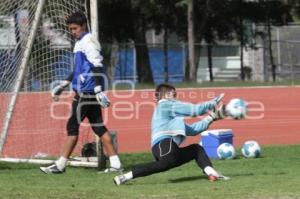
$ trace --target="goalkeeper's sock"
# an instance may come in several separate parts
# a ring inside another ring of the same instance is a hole
[[[131,170],[130,172],[125,173],[124,176],[126,179],[127,180],[131,180],[133,178],[133,174]]]
[[[217,171],[213,168],[209,166],[208,166],[204,168],[204,171],[207,176],[213,175],[214,176],[219,177],[219,175]]]
[[[110,165],[112,168],[119,169],[121,168],[121,163],[119,158],[118,155],[114,155],[109,157]]]
[[[64,170],[67,164],[68,159],[62,156],[55,162],[55,163],[58,169],[62,171],[63,170]]]

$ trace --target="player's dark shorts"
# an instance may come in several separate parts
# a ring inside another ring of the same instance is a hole
[[[162,140],[158,143],[152,147],[152,153],[156,161],[140,165],[135,166],[132,168],[133,178],[151,175],[152,174],[165,171],[175,167],[179,166],[188,162],[194,159],[202,170],[208,166],[213,166],[203,147],[198,144],[192,144],[184,147],[180,147],[174,142],[172,138],[167,138]]]
[[[103,123],[101,108],[101,107],[97,101],[94,94],[83,93],[79,94],[76,93],[76,94],[73,100],[71,117],[69,119],[67,123],[67,131],[69,136],[75,136],[79,134],[79,131],[80,123],[87,117],[93,130],[95,134],[101,137],[107,130],[107,129]]]

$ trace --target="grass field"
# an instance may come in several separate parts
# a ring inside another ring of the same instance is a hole
[[[122,186],[117,187],[113,184],[112,179],[115,174],[99,174],[95,169],[73,168],[69,168],[65,174],[61,175],[46,175],[40,172],[37,165],[15,164],[0,163],[0,198],[3,199],[75,199],[118,199],[122,198],[131,199],[157,199],[161,198],[168,199],[194,199],[198,198],[213,199],[220,198],[224,199],[229,198],[238,198],[243,199],[252,198],[257,199],[286,198],[300,198],[300,191],[299,187],[300,181],[300,146],[283,146],[263,147],[263,154],[261,158],[255,159],[244,159],[239,152],[236,160],[217,161],[213,161],[215,167],[225,175],[229,175],[232,179],[228,181],[209,182],[203,174],[199,170],[194,162],[185,165],[169,171],[143,178],[136,179]],[[137,163],[141,163],[152,160],[151,154],[146,153],[141,154],[121,154],[121,158],[127,169]]]

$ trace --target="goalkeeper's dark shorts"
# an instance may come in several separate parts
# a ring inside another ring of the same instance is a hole
[[[73,100],[71,117],[69,119],[67,123],[67,130],[68,136],[75,136],[79,134],[79,130],[80,124],[85,118],[88,118],[90,124],[95,134],[99,136],[100,138],[107,130],[107,129],[103,123],[101,108],[101,107],[97,101],[94,94],[87,94],[89,93],[84,94],[80,93],[82,94],[76,94]]]
[[[167,138],[162,140],[158,143],[152,147],[152,153],[155,159],[155,161],[132,167],[133,178],[151,175],[157,173],[169,170],[169,169],[177,167],[186,163],[194,159],[198,165],[203,171],[206,166],[213,166],[203,147],[198,144],[193,144],[183,147],[178,147],[176,143],[174,142],[172,138]]]

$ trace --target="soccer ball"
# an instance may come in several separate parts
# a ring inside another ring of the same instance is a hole
[[[233,118],[234,119],[241,119],[245,117],[246,117],[247,111],[248,111],[247,107],[247,103],[242,99],[234,98],[233,100],[232,98],[226,106],[225,109],[227,114]]]
[[[249,158],[257,158],[259,157],[261,153],[261,149],[259,145],[256,141],[252,140],[248,141],[246,141],[243,145],[241,149],[241,151],[244,157]]]
[[[220,160],[221,159],[223,160],[228,159],[232,159],[234,158],[236,154],[235,149],[233,145],[229,143],[224,143],[220,145],[219,145],[217,149],[217,154]]]

